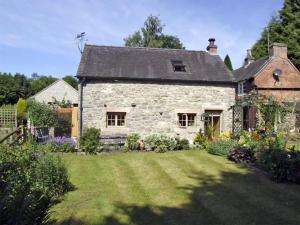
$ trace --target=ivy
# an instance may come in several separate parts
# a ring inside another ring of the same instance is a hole
[[[275,131],[277,124],[281,122],[281,123],[285,121],[287,114],[292,112],[294,107],[286,105],[285,104],[274,100],[271,96],[267,96],[259,94],[251,94],[246,96],[242,99],[237,100],[235,105],[230,108],[238,107],[251,106],[255,106],[258,110],[259,119],[259,123],[258,124],[259,128],[270,131]]]

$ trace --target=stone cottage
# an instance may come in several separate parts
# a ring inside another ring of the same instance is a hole
[[[224,131],[232,131],[232,112],[228,109],[235,103],[235,86],[233,74],[229,71],[217,53],[217,47],[214,43],[216,39],[211,38],[207,51],[195,51],[176,49],[134,48],[90,45],[85,45],[77,75],[80,82],[79,89],[79,132],[88,127],[93,127],[101,129],[101,135],[115,135],[137,133],[144,137],[151,134],[164,134],[174,137],[178,136],[192,141],[196,133],[200,130],[205,131],[207,127],[211,126],[215,136]]]
[[[242,98],[248,94],[255,93],[272,96],[276,100],[284,104],[297,106],[295,108],[296,112],[295,116],[289,118],[289,130],[299,129],[300,117],[296,115],[300,113],[300,73],[287,56],[287,45],[282,43],[274,43],[270,46],[269,55],[255,61],[251,54],[250,50],[247,51],[247,55],[245,59],[244,64],[241,68],[237,69],[233,73],[238,83],[237,86],[237,94],[238,98]],[[256,124],[256,110],[252,107],[245,106],[243,109],[243,125],[244,129],[253,128]]]

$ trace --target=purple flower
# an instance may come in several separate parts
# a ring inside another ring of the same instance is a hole
[[[48,141],[51,143],[58,144],[58,145],[65,144],[76,145],[75,141],[74,140],[74,139],[62,136],[63,137],[58,137],[52,138]]]

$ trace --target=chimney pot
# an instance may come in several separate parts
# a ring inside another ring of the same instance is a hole
[[[247,49],[247,54],[245,59],[244,60],[244,66],[247,67],[247,66],[255,61],[255,59],[252,55],[251,49]]]
[[[215,45],[215,38],[209,38],[208,41],[209,41],[209,45],[207,46],[207,50],[210,54],[215,55],[217,54],[217,45]]]
[[[274,57],[287,58],[287,44],[281,43],[273,43],[270,47],[270,52],[269,50],[270,56],[270,57]]]

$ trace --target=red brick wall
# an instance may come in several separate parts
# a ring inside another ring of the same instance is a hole
[[[277,58],[273,58],[271,62],[256,76],[254,81],[255,85],[259,88],[264,88],[264,90],[259,90],[258,93],[272,96],[276,99],[280,101],[300,101],[300,73],[297,70],[288,60],[276,57]],[[281,69],[282,73],[278,80],[274,79],[273,72],[276,69]],[[297,87],[299,90],[291,90]],[[272,88],[276,88],[275,90]]]

